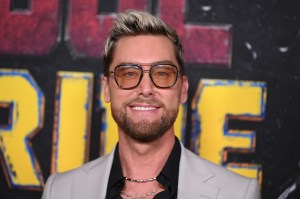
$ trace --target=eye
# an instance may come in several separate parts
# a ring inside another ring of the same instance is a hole
[[[154,75],[158,77],[167,77],[169,74],[163,71],[157,71]]]
[[[175,72],[173,67],[162,65],[164,66],[159,66],[155,67],[152,69],[152,73],[153,77],[158,78],[165,78],[163,79],[170,78],[172,76],[176,75],[176,72]]]
[[[130,77],[137,76],[137,74],[133,72],[127,72],[122,75],[125,76]]]
[[[127,78],[131,78],[138,77],[139,76],[138,72],[134,71],[125,71],[123,72],[122,72],[121,76]]]
[[[133,68],[119,68],[117,71],[117,75],[118,77],[127,78],[132,78],[139,77],[140,73],[141,72],[137,69]]]

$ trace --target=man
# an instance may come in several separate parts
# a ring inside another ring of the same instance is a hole
[[[106,102],[110,102],[112,115],[118,126],[119,141],[114,150],[108,155],[97,159],[77,169],[60,174],[52,174],[47,182],[43,195],[43,199],[115,199],[119,198],[144,199],[148,198],[163,199],[196,199],[204,198],[227,199],[255,199],[260,198],[259,186],[256,180],[243,177],[198,157],[183,147],[174,134],[174,123],[177,116],[180,104],[187,100],[188,82],[185,72],[182,59],[182,46],[175,31],[161,20],[145,12],[131,10],[119,14],[109,34],[104,51],[104,76],[102,80],[104,91],[104,98]]]

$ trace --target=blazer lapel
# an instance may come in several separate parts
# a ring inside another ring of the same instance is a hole
[[[114,155],[114,151],[116,149],[113,149],[113,151],[108,155],[94,161],[83,166],[82,169],[82,175],[81,175],[77,178],[73,180],[73,182],[72,199],[81,199],[85,198],[90,199],[104,199],[106,195],[107,186]]]
[[[207,168],[201,159],[194,154],[188,150],[181,144],[181,155],[179,172],[178,191],[178,199],[184,199],[188,198],[199,199],[216,199],[220,188],[207,184],[206,181],[214,177],[214,173]],[[76,177],[73,181],[72,190],[72,199],[80,199],[84,198],[93,199],[101,199],[105,198],[109,177],[114,155],[114,150],[108,155],[100,158],[85,165],[81,169],[81,174]]]
[[[206,181],[214,177],[214,173],[206,167],[202,160],[194,154],[188,150],[181,144],[181,155],[179,172],[178,193],[178,199],[192,198],[195,199],[216,199],[220,188],[207,184]]]

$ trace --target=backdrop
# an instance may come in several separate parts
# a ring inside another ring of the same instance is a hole
[[[185,146],[197,154],[213,162],[246,176],[257,178],[261,184],[262,198],[300,198],[300,107],[300,41],[300,2],[277,0],[263,2],[258,0],[247,1],[195,0],[55,0],[48,1],[37,0],[2,0],[0,10],[0,157],[0,199],[41,199],[43,186],[51,173],[65,171],[79,166],[86,162],[108,153],[117,141],[116,125],[110,114],[109,105],[103,102],[101,90],[102,59],[101,52],[106,35],[117,12],[131,8],[145,10],[159,16],[176,29],[184,45],[185,52],[184,57],[190,85],[188,102],[182,106],[175,125],[176,133]]]

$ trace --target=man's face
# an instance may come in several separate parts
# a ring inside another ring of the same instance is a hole
[[[149,73],[145,73],[139,85],[133,89],[125,90],[119,87],[116,83],[112,74],[108,77],[103,77],[104,97],[106,102],[111,102],[112,115],[119,127],[119,130],[136,141],[145,143],[153,141],[161,137],[165,133],[173,130],[173,124],[177,116],[180,104],[185,102],[187,98],[188,81],[186,75],[182,78],[180,73],[174,86],[170,88],[159,88],[154,85],[149,76]],[[117,42],[113,56],[112,64],[110,66],[110,71],[114,70],[115,66],[123,63],[146,64],[150,64],[160,62],[168,62],[176,65],[179,71],[179,65],[176,60],[173,45],[167,37],[163,36],[139,35],[141,36],[130,36],[122,38]],[[151,69],[149,65],[145,65],[141,67],[145,70]]]

